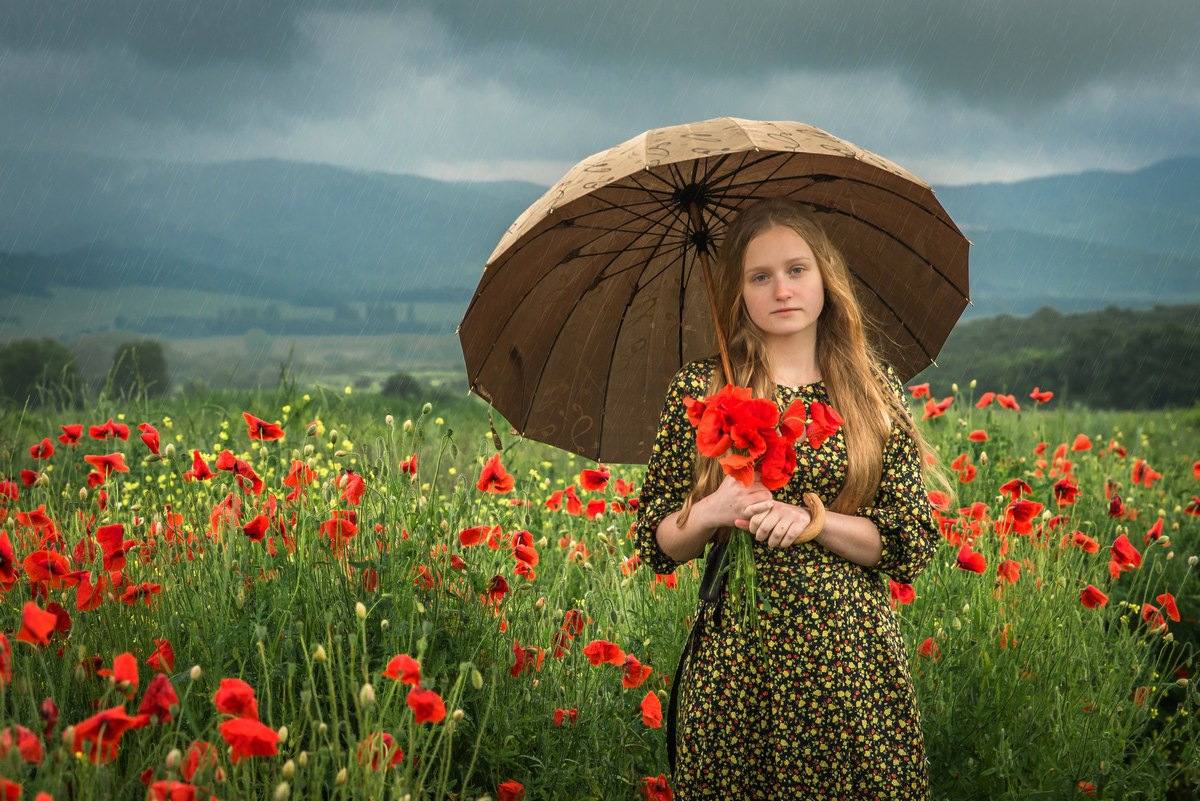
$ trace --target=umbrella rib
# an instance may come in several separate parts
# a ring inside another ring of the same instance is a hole
[[[879,300],[879,301],[903,327],[910,337],[921,349],[927,359],[932,363],[934,358],[921,340],[913,331],[909,325],[882,296],[855,271],[851,270],[851,274]]]

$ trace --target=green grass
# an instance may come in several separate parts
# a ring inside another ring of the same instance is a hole
[[[0,722],[43,732],[42,699],[53,698],[60,711],[40,765],[22,765],[15,751],[0,759],[0,776],[24,785],[24,799],[44,789],[57,799],[140,798],[146,793],[139,777],[180,780],[180,758],[197,739],[217,745],[218,765],[195,774],[193,783],[224,798],[288,798],[478,798],[515,779],[531,798],[641,798],[641,780],[667,771],[663,730],[645,726],[638,706],[648,691],[664,698],[696,600],[697,570],[685,565],[673,590],[642,568],[627,576],[621,566],[634,553],[629,514],[610,512],[593,521],[542,505],[553,491],[574,483],[587,461],[537,443],[514,439],[498,419],[503,462],[516,479],[512,494],[486,496],[473,486],[491,446],[485,407],[473,400],[388,402],[364,392],[278,390],[236,394],[214,392],[70,412],[6,413],[0,419],[0,474],[39,469],[44,478],[8,506],[3,522],[20,564],[46,537],[15,520],[43,503],[75,568],[100,575],[100,557],[79,563],[73,549],[100,525],[122,523],[132,546],[123,573],[129,582],[161,585],[149,604],[106,600],[93,611],[77,611],[75,588],[50,588],[36,603],[59,602],[73,623],[42,648],[14,640],[32,586],[23,574],[0,598],[0,628],[12,643],[12,681],[0,683]],[[990,510],[974,546],[989,562],[982,576],[956,568],[957,547],[946,541],[916,585],[916,601],[898,607],[924,724],[936,798],[1073,798],[1087,781],[1105,798],[1191,798],[1200,786],[1196,687],[1175,672],[1195,674],[1200,589],[1196,580],[1200,519],[1183,511],[1200,489],[1192,464],[1200,458],[1200,411],[1131,414],[1043,409],[977,410],[964,392],[946,415],[923,424],[946,461],[964,452],[979,469],[973,482],[959,485],[958,507],[982,500]],[[133,715],[154,672],[146,663],[158,637],[171,640],[177,660],[168,675],[181,701],[171,721],[127,732],[115,760],[97,766],[62,743],[66,728],[121,702]],[[213,699],[222,678],[239,677],[254,687],[263,724],[288,730],[276,754],[230,762]],[[174,454],[152,461],[134,429],[129,442],[88,440],[35,464],[28,449],[67,423],[102,423],[110,417],[155,425]],[[1020,579],[1010,587],[996,584],[1002,541],[993,524],[1006,506],[998,487],[1020,476],[1046,508],[1032,536],[1008,535],[1008,557],[1022,563]],[[1083,495],[1073,507],[1056,507],[1048,463],[1038,477],[1035,445],[1069,443],[1081,432],[1093,439],[1094,450],[1069,454]],[[448,714],[443,722],[415,724],[404,687],[381,675],[390,657],[407,653],[420,660],[422,685],[440,694]],[[262,496],[242,492],[228,471],[207,482],[183,482],[194,448],[211,461],[225,447],[247,461],[266,484]],[[617,665],[590,665],[582,646],[607,639],[654,669],[645,685],[626,690]],[[84,456],[120,450],[132,469],[108,479],[106,509],[98,508],[99,487],[87,488]],[[356,757],[362,740],[387,732],[406,755],[391,771],[373,771]],[[126,651],[140,664],[140,686],[129,700],[106,678],[91,673]],[[1125,532],[1145,558],[1141,568],[1109,578],[1109,544]],[[1183,619],[1150,631],[1140,610],[1165,590],[1175,595]],[[528,530],[539,555],[535,578],[518,576],[508,536]],[[286,439],[262,444],[248,439],[242,411],[284,424]],[[294,502],[283,502],[292,460],[308,461],[317,476]],[[461,546],[458,532],[476,525],[501,526],[500,548]],[[564,657],[553,657],[555,638],[572,608],[587,621]],[[321,524],[350,510],[358,531],[335,550]],[[334,483],[350,469],[365,478],[365,495],[353,506]],[[1104,480],[1111,479],[1136,519],[1110,519]],[[272,518],[271,543],[252,541],[241,529],[260,511]],[[1131,464],[1140,457],[1164,476],[1150,487],[1131,487]],[[1061,536],[1078,529],[1101,543],[1096,555],[1060,545]],[[1079,593],[1091,583],[1111,598],[1100,610],[1082,607]],[[510,589],[494,606],[483,602],[498,575]],[[531,649],[528,669],[514,677],[515,647]],[[241,505],[237,517],[212,513],[230,494]],[[1142,537],[1160,516],[1165,538],[1147,545]],[[554,726],[555,709],[577,709],[577,722]],[[613,466],[613,476],[640,482],[640,468]],[[414,452],[420,455],[416,477],[398,469]],[[917,653],[927,637],[937,643],[937,660]],[[970,443],[966,433],[986,429],[988,442]],[[1048,534],[1051,515],[1071,516]],[[1107,447],[1114,440],[1128,451],[1123,459]]]

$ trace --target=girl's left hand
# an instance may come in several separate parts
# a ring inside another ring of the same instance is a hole
[[[764,542],[770,547],[783,548],[790,547],[807,526],[811,519],[811,515],[807,509],[776,500],[756,502],[747,506],[744,512],[745,518],[735,521],[738,527],[751,532],[757,541]]]

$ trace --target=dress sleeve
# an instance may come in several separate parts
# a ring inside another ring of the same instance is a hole
[[[642,562],[657,574],[670,574],[682,563],[667,556],[658,544],[655,531],[664,518],[681,508],[693,485],[693,462],[695,458],[695,432],[687,418],[684,398],[689,396],[698,399],[707,394],[708,376],[696,362],[683,367],[672,381],[668,389],[650,459],[645,472],[635,526],[635,546]]]
[[[872,505],[858,509],[856,514],[872,520],[878,529],[882,542],[882,555],[874,569],[887,574],[899,583],[912,583],[933,558],[938,544],[938,533],[922,474],[921,453],[916,443],[907,431],[896,424],[884,449],[880,485]],[[902,394],[903,388],[889,369],[888,374],[894,390]]]

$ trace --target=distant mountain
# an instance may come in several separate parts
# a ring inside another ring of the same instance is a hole
[[[212,164],[186,164],[77,155],[0,152],[0,297],[47,295],[54,286],[172,286],[232,293],[247,299],[281,299],[303,304],[412,299],[414,291],[438,291],[465,304],[492,249],[513,219],[544,191],[544,187],[524,182],[450,182],[271,159]],[[937,196],[973,242],[970,316],[1028,313],[1047,305],[1066,311],[1200,300],[1200,157],[1168,161],[1129,173],[1097,171],[1020,181],[939,188]]]

